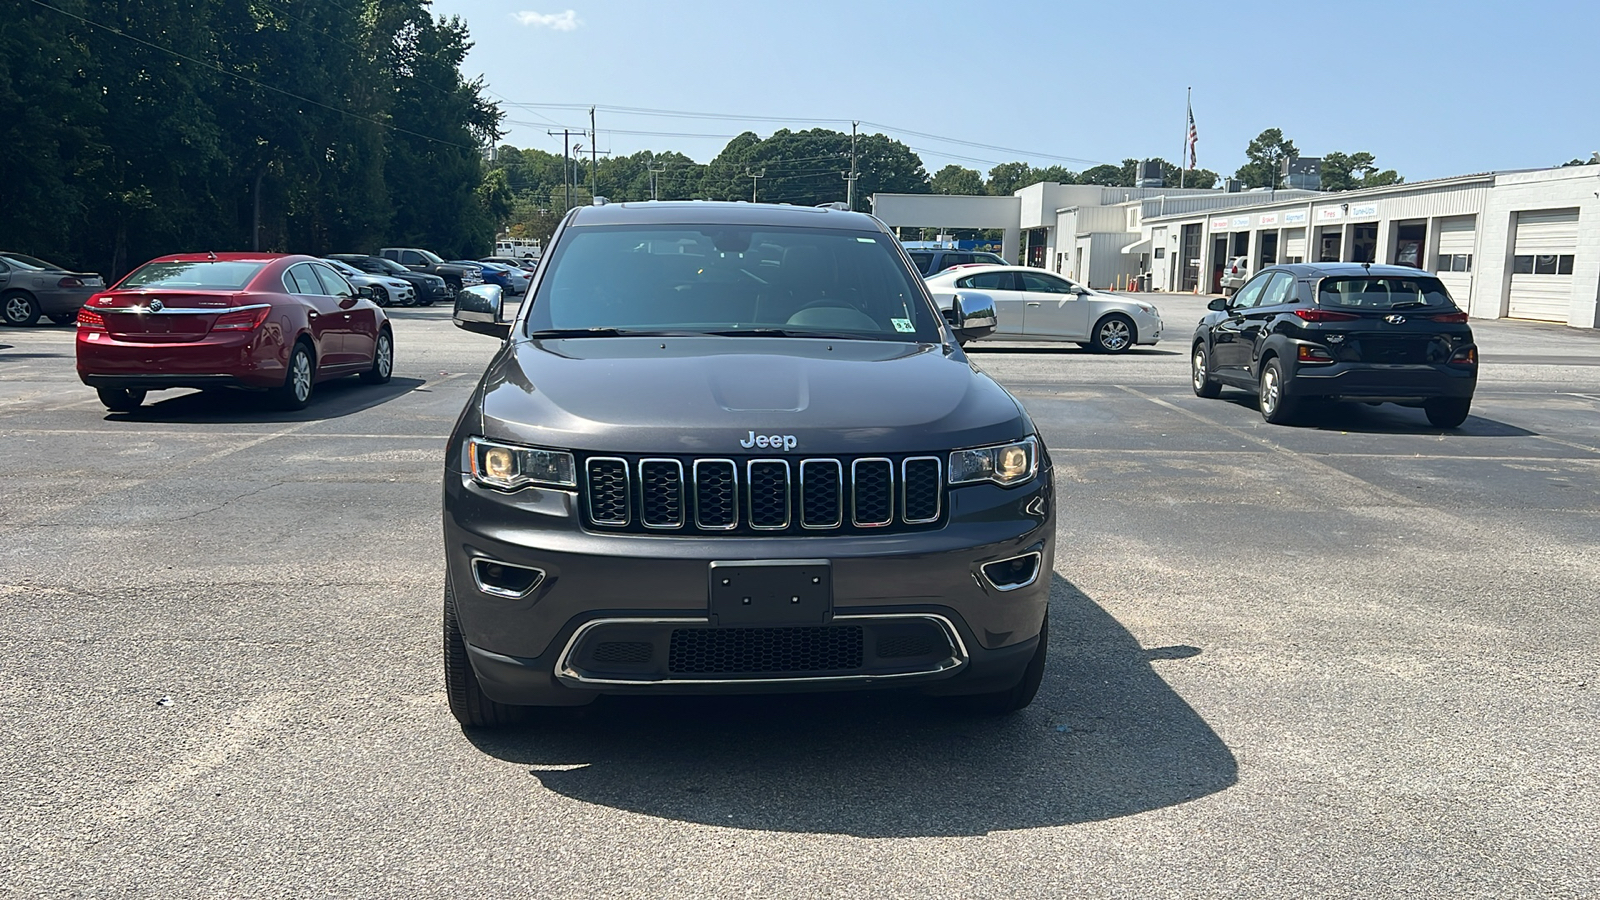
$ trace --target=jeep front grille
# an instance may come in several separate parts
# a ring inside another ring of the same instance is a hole
[[[592,456],[583,462],[586,523],[604,530],[753,535],[792,533],[859,533],[937,527],[943,518],[945,489],[941,459],[935,456],[836,458],[701,458],[643,457],[633,458]]]

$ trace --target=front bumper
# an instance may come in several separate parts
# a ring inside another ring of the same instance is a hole
[[[735,693],[911,687],[938,693],[972,693],[1003,689],[1015,683],[1033,655],[1048,599],[1053,563],[1054,520],[1047,476],[1016,489],[974,484],[949,491],[950,524],[937,530],[897,534],[763,537],[703,537],[591,533],[576,527],[575,497],[562,491],[524,490],[515,495],[494,495],[450,472],[446,481],[444,525],[447,569],[469,655],[485,694],[500,702],[525,705],[571,704],[604,693]],[[831,605],[824,619],[809,626],[723,627],[711,620],[709,573],[712,562],[801,559],[822,561],[831,571]],[[799,661],[779,671],[728,663],[720,668],[682,664],[681,645],[708,646],[735,659],[763,641],[802,655],[817,651],[814,641],[852,641],[857,657],[820,667]],[[545,577],[520,600],[483,591],[472,568],[477,558],[539,569]],[[1031,579],[1009,590],[998,589],[983,573],[985,563],[1038,553]],[[639,654],[622,659],[615,648],[630,644]]]

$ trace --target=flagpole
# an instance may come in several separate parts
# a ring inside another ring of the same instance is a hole
[[[1184,138],[1183,147],[1179,161],[1180,180],[1179,189],[1182,190],[1184,186],[1184,178],[1188,155],[1189,139],[1189,118],[1192,118],[1192,86],[1187,88],[1186,101],[1186,119],[1184,129]]]

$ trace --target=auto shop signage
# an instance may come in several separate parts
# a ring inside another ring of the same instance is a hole
[[[1368,218],[1377,216],[1379,208],[1377,204],[1363,204],[1365,205],[1352,206],[1349,211],[1349,215],[1353,218]]]
[[[1210,221],[1210,231],[1215,232],[1228,231],[1229,220],[1225,218],[1215,218]]]
[[[1258,223],[1261,226],[1274,226],[1278,224],[1279,220],[1279,213],[1268,213],[1259,216]]]

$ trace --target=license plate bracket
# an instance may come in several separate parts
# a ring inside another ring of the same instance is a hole
[[[824,559],[793,560],[716,561],[709,564],[709,613],[712,624],[721,626],[819,625],[826,623],[832,616],[831,563]]]

